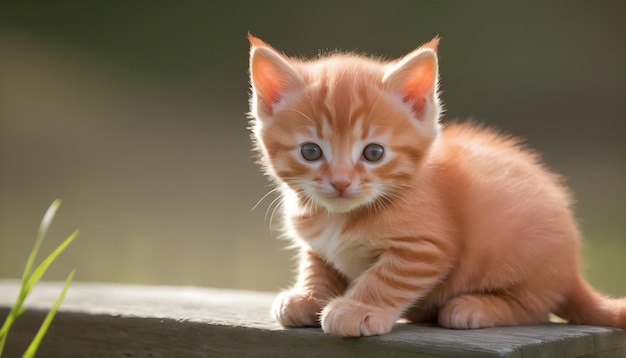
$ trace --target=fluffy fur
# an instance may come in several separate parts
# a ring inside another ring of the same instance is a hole
[[[287,234],[300,249],[300,265],[296,285],[277,296],[272,313],[284,327],[321,326],[326,333],[341,336],[362,336],[386,334],[400,317],[415,322],[436,322],[445,327],[461,329],[546,322],[552,312],[574,323],[626,328],[626,301],[607,298],[590,287],[579,273],[579,233],[571,211],[571,197],[561,178],[544,167],[535,153],[523,147],[519,141],[472,124],[439,125],[441,107],[437,94],[437,38],[396,61],[386,62],[350,54],[336,54],[308,61],[287,57],[257,38],[250,36],[251,111],[253,136],[266,172],[281,189]],[[383,148],[380,159],[367,152],[369,143]]]

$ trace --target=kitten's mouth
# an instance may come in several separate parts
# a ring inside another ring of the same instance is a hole
[[[343,201],[353,199],[357,196],[354,194],[347,193],[343,191],[336,191],[331,194],[324,195],[331,200]]]

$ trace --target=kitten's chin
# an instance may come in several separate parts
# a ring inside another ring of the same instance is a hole
[[[347,213],[356,209],[366,203],[361,198],[347,197],[334,197],[330,198],[321,196],[317,198],[317,199],[328,212],[335,213]]]

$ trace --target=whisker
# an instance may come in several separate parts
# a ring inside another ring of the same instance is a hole
[[[290,108],[286,109],[293,112],[295,112],[301,115],[307,119],[314,124],[316,124],[314,120],[302,112],[298,110]]]
[[[274,215],[277,210],[283,203],[282,197],[283,196],[279,197],[281,199],[277,205],[276,205],[272,211],[269,222],[269,229],[272,230],[272,226],[273,220]]]
[[[283,196],[282,198],[282,195],[277,197],[271,202],[266,210],[264,218],[264,221],[267,220],[267,216],[269,211],[272,207],[272,205],[278,201],[280,202],[275,206],[273,212],[272,210],[272,214],[276,209],[282,202]],[[271,218],[270,220],[270,227],[271,225]]]
[[[380,95],[378,95],[375,100],[371,107],[371,109],[369,113],[367,119],[366,117],[366,121],[369,121],[371,116],[373,112],[376,107],[376,106],[379,102],[379,101],[382,96]]]
[[[387,111],[389,112],[385,112],[379,115],[373,119],[370,120],[371,125],[377,124],[375,123],[381,118],[391,113],[396,112],[394,111]]]
[[[313,212],[314,210],[314,200],[312,196],[308,193],[307,192],[308,187],[304,186],[302,188],[302,195],[301,214],[304,215],[309,214]]]
[[[410,207],[409,203],[403,196],[398,193],[392,192],[385,192],[380,196],[382,197],[389,203],[393,202],[399,204],[404,208],[408,208]]]
[[[273,189],[267,193],[260,199],[257,202],[252,208],[250,211],[252,211],[256,208],[257,208],[260,203],[267,197],[271,194],[277,191],[278,189],[279,188],[275,188]]]
[[[304,214],[309,213],[312,211],[314,203],[313,202],[312,198],[307,196],[305,199]]]

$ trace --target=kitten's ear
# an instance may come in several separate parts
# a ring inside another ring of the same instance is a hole
[[[436,50],[440,39],[437,37],[414,51],[408,54],[392,65],[383,77],[383,82],[386,88],[401,95],[404,102],[410,104],[413,112],[417,119],[422,122],[434,115],[438,118],[438,101],[437,97],[438,65]]]
[[[250,74],[253,91],[257,98],[257,107],[261,107],[270,115],[273,113],[275,105],[279,103],[282,98],[291,91],[298,91],[304,87],[304,82],[301,76],[289,62],[287,58],[259,39],[249,34],[248,37],[251,46],[250,55]]]

